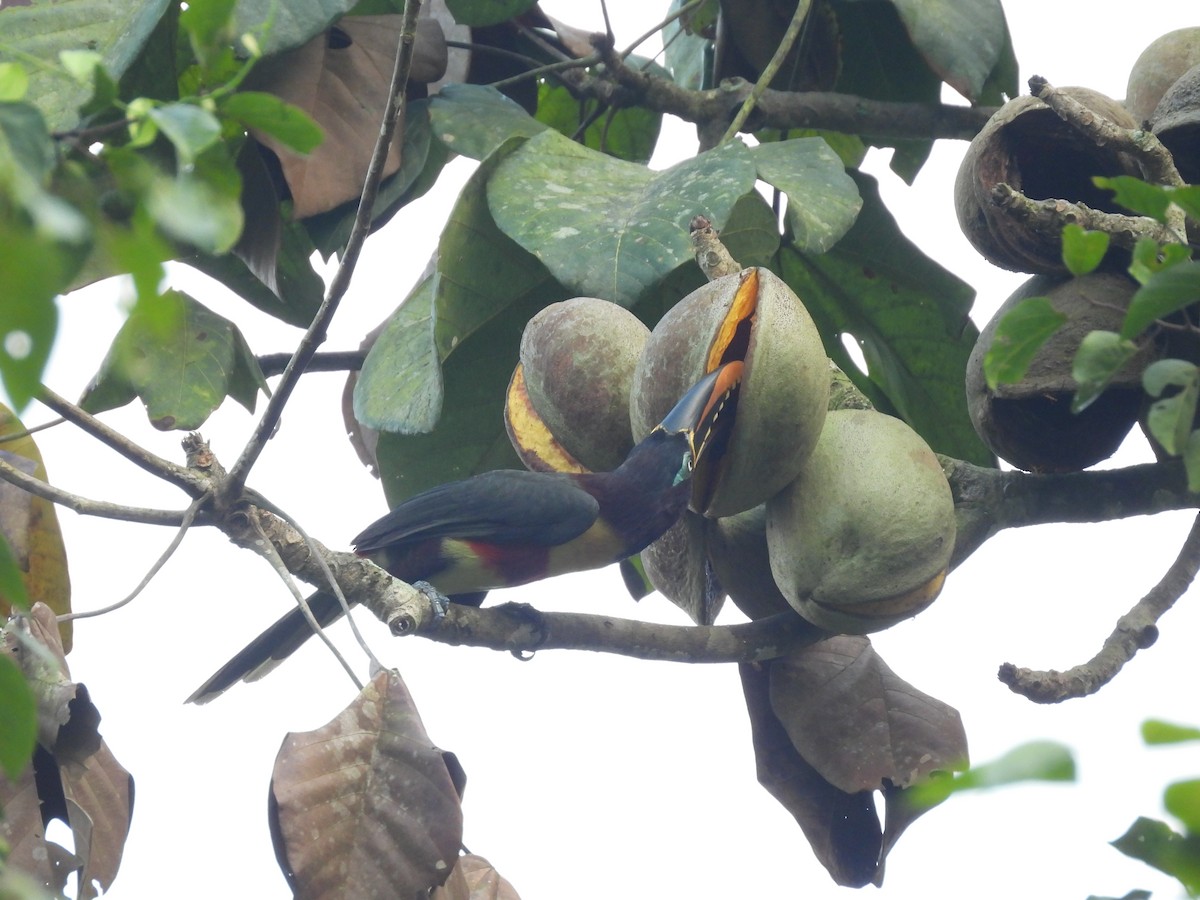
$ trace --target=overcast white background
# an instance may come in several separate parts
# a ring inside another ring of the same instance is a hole
[[[737,896],[847,898],[814,859],[795,822],[757,783],[740,687],[734,667],[639,662],[614,656],[552,651],[521,664],[506,654],[389,638],[382,625],[360,618],[379,657],[403,672],[434,742],[457,753],[468,774],[465,844],[490,860],[526,900]],[[1195,589],[1162,621],[1162,637],[1096,697],[1047,709],[1015,696],[994,679],[1000,662],[1064,669],[1093,655],[1120,615],[1155,583],[1173,559],[1192,518],[1183,513],[1094,526],[1046,527],[1001,534],[952,574],[938,603],[917,619],[875,637],[876,647],[900,676],[961,710],[975,762],[986,761],[1029,739],[1052,738],[1075,747],[1081,780],[1071,786],[1028,786],[954,799],[914,824],[889,858],[883,892],[889,898],[1079,898],[1153,888],[1156,898],[1180,896],[1175,883],[1106,846],[1140,814],[1161,816],[1161,789],[1170,778],[1200,775],[1195,749],[1144,749],[1138,723],[1153,716],[1198,724]],[[113,898],[287,897],[273,858],[266,823],[266,795],[273,758],[286,732],[319,728],[351,700],[355,688],[317,640],[262,683],[239,687],[205,708],[181,704],[197,683],[293,602],[264,563],[214,533],[196,529],[141,599],[116,614],[78,622],[70,665],[103,712],[102,734],[138,783],[132,830]],[[297,518],[314,536],[337,548],[385,510],[383,496],[345,441],[340,413],[341,375],[307,375],[250,483]],[[1200,21],[1193,1],[1015,3],[1007,8],[1023,82],[1035,72],[1060,85],[1084,84],[1121,98],[1129,68],[1144,46],[1161,33]],[[448,169],[436,191],[403,211],[371,241],[325,346],[347,350],[396,306],[426,263],[458,188],[473,164],[461,160]],[[906,234],[979,291],[973,318],[982,325],[1022,278],[986,265],[957,232],[950,191],[965,143],[941,142],[911,189],[886,172],[886,154],[873,153],[869,165]],[[130,591],[173,536],[169,531],[61,514],[78,611],[106,605]],[[96,499],[182,509],[184,498],[67,427],[38,436],[53,482]],[[77,396],[95,371],[123,317],[114,289],[106,287],[62,299],[62,327],[46,380],[59,394]],[[492,595],[550,609],[592,611],[679,623],[684,616],[656,594],[634,605],[613,568]],[[299,335],[205,283],[185,282],[202,301],[239,322],[256,353],[290,350]],[[234,460],[255,419],[228,403],[201,429],[223,461]],[[104,418],[164,456],[180,460],[179,435],[155,433],[132,406]],[[618,3],[611,4],[620,47],[655,24],[667,3]],[[572,25],[601,29],[599,4],[561,1],[542,5]],[[691,126],[669,123],[657,168],[694,153]],[[1109,464],[1148,461],[1147,445],[1137,436]],[[365,676],[366,663],[341,625],[336,636]],[[49,417],[36,407],[25,414],[30,425]]]

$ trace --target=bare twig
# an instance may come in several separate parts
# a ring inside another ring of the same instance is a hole
[[[58,622],[99,616],[112,612],[123,607],[131,602],[145,589],[178,548],[191,525],[193,524],[201,508],[207,500],[207,495],[196,499],[184,513],[184,517],[171,542],[131,593],[121,600],[100,609],[71,613],[58,616]]]
[[[1034,75],[1028,80],[1031,93],[1050,107],[1065,122],[1073,127],[1099,147],[1111,146],[1135,156],[1141,163],[1150,181],[1157,184],[1174,187],[1185,185],[1170,152],[1153,133],[1145,129],[1125,129],[1054,87],[1042,76]],[[1166,226],[1171,233],[1173,244],[1186,241],[1186,218],[1182,208],[1172,204],[1166,214]]]
[[[812,0],[799,0],[790,22],[766,67],[765,67],[723,135],[719,143],[725,143],[735,137],[741,129],[762,95],[779,70],[799,35],[808,15]]]
[[[211,485],[208,479],[197,473],[160,457],[143,448],[101,422],[77,406],[43,386],[37,396],[40,402],[146,471],[181,488],[193,499],[209,492]],[[181,520],[175,520],[168,524],[179,525]]]
[[[187,518],[188,510],[179,511],[134,507],[93,500],[65,491],[24,472],[0,458],[0,478],[32,494],[81,514],[117,520],[164,526],[181,526]],[[208,498],[203,494],[197,502]]]
[[[689,0],[668,14],[665,18],[638,37],[623,50],[619,54],[622,59],[626,59],[633,53],[636,48],[655,34],[663,30],[669,24],[693,11],[703,4],[706,0]]]
[[[1014,691],[1037,703],[1055,703],[1092,694],[1111,681],[1139,650],[1149,648],[1158,638],[1158,619],[1177,601],[1192,583],[1200,569],[1200,516],[1195,521],[1176,559],[1161,580],[1127,613],[1119,619],[1114,630],[1093,658],[1064,672],[1019,668],[1010,663],[1002,664],[998,678]]]
[[[37,425],[28,427],[23,430],[0,435],[0,445],[13,441],[22,439],[65,423],[65,419],[59,417]]]
[[[1061,199],[1035,200],[1002,181],[992,188],[991,199],[995,205],[1037,233],[1046,235],[1048,239],[1061,240],[1062,229],[1069,224],[1077,224],[1088,230],[1103,231],[1109,234],[1114,245],[1129,249],[1141,238],[1148,237],[1159,243],[1179,243],[1179,237],[1170,227],[1148,217],[1127,215],[1096,210],[1082,203],[1076,203]]]
[[[400,38],[386,107],[379,134],[369,166],[354,223],[339,263],[322,304],[297,348],[254,431],[222,486],[222,500],[228,501],[240,494],[249,473],[276,427],[293,390],[315,352],[324,340],[328,326],[349,285],[364,242],[370,231],[373,208],[393,137],[402,143],[404,123],[405,89],[412,63],[415,40],[415,26],[421,0],[406,0]]]
[[[719,237],[710,220],[701,215],[696,215],[690,222],[690,237],[697,264],[708,280],[712,281],[725,276],[738,273],[741,269],[740,265],[731,255]]]
[[[361,350],[351,351],[321,352],[316,353],[305,368],[305,373],[322,372],[356,371],[362,368],[366,353]],[[283,374],[292,357],[291,353],[276,353],[257,356],[257,362],[265,378]]]

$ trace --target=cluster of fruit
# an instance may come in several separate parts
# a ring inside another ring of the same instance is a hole
[[[1138,420],[1146,405],[1140,375],[1161,354],[1188,355],[1147,333],[1139,339],[1139,348],[1096,401],[1077,414],[1070,409],[1077,386],[1071,366],[1082,339],[1093,330],[1118,331],[1138,283],[1126,274],[1130,253],[1114,245],[1096,271],[1073,278],[1063,262],[1061,236],[994,203],[998,187],[1005,184],[1034,200],[1058,200],[1111,212],[1126,212],[1108,191],[1097,186],[1092,177],[1128,175],[1147,179],[1141,159],[1109,144],[1092,141],[1034,96],[1021,96],[1004,105],[973,140],[961,166],[955,186],[955,205],[962,230],[980,254],[998,267],[1034,275],[1009,298],[982,332],[968,366],[966,381],[970,413],[977,432],[995,453],[1018,468],[1041,472],[1078,471],[1111,456]],[[1124,104],[1087,88],[1071,87],[1058,89],[1122,129],[1152,131],[1169,149],[1184,180],[1194,184],[1200,174],[1200,26],[1162,35],[1142,53],[1131,72]],[[1021,382],[990,387],[984,377],[984,359],[994,342],[997,324],[1022,301],[1045,296],[1067,322],[1039,351]]]
[[[702,456],[692,478],[691,509],[675,527],[640,556],[650,583],[704,625],[712,622],[726,593],[752,619],[793,608],[818,627],[834,632],[865,633],[885,628],[924,609],[939,593],[955,542],[955,513],[950,489],[935,454],[905,422],[870,409],[828,409],[833,370],[811,317],[793,291],[768,269],[751,268],[711,281],[677,303],[650,332],[630,311],[603,299],[577,298],[550,306],[529,321],[522,340],[520,361],[509,388],[506,415],[510,439],[529,468],[546,471],[604,470],[616,467],[696,380],[724,365],[740,366],[740,384],[718,438]]]

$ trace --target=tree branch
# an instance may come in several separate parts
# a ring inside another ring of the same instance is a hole
[[[405,90],[413,58],[416,22],[422,0],[405,0],[404,14],[387,104],[365,180],[354,223],[336,271],[320,308],[302,338],[253,433],[222,485],[220,501],[228,504],[241,494],[248,474],[274,431],[293,390],[317,349],[324,340],[328,326],[348,287],[364,242],[370,231],[373,208],[393,137],[402,145],[404,124]]]
[[[1183,463],[1176,461],[1146,464],[1111,470],[1096,470],[1065,474],[1043,475],[981,467],[964,461],[941,457],[952,490],[958,519],[958,531],[952,566],[956,566],[992,536],[1005,528],[1054,523],[1090,523],[1158,513],[1170,510],[1200,508],[1200,494],[1189,492]]]
[[[1108,683],[1139,650],[1149,648],[1158,638],[1158,620],[1179,598],[1193,582],[1200,568],[1200,517],[1197,517],[1176,559],[1161,580],[1126,615],[1122,616],[1098,653],[1091,659],[1064,672],[1019,668],[1010,663],[1002,664],[998,674],[999,679],[1014,691],[1037,703],[1056,703],[1093,694]]]
[[[992,187],[991,200],[994,205],[1003,210],[1017,222],[1023,223],[1048,240],[1061,240],[1062,229],[1069,224],[1077,224],[1088,230],[1103,231],[1110,235],[1113,244],[1131,250],[1140,238],[1147,237],[1161,244],[1180,242],[1180,236],[1169,227],[1149,217],[1127,215],[1096,210],[1084,204],[1058,199],[1036,200],[1003,182]]]
[[[196,472],[159,457],[120,434],[77,406],[43,386],[39,391],[38,400],[70,422],[108,446],[145,471],[179,487],[194,499],[209,492],[211,487],[209,480]],[[177,519],[167,524],[178,525],[183,520]]]
[[[305,368],[305,372],[323,372],[356,371],[361,368],[365,359],[365,350],[354,351],[315,352]],[[256,360],[265,378],[282,374],[294,355],[289,353],[274,353],[258,356]]]
[[[815,128],[863,135],[884,140],[941,139],[970,140],[994,113],[996,108],[956,106],[933,103],[886,102],[834,92],[796,92],[765,89],[759,97],[754,112],[745,123],[745,130]],[[610,45],[601,40],[593,42],[604,57],[606,72],[564,72],[559,76],[578,93],[616,106],[641,105],[659,112],[670,114],[699,125],[702,135],[710,135],[705,147],[715,144],[755,87],[742,79],[730,79],[714,89],[698,91],[685,89],[673,82],[627,65]]]

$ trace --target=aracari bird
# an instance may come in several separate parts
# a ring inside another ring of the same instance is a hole
[[[451,601],[478,606],[489,589],[516,586],[560,574],[605,566],[636,554],[671,528],[689,504],[691,470],[709,447],[725,443],[742,370],[740,361],[723,365],[694,385],[614,472],[571,474],[505,470],[490,471],[437,487],[411,497],[364,530],[353,542],[356,551],[407,583],[426,582]],[[222,667],[188,698],[188,702],[206,703],[240,680],[256,680],[301,646],[314,632],[299,606],[286,614]],[[344,613],[335,595],[320,591],[306,601],[316,621],[324,628]]]

